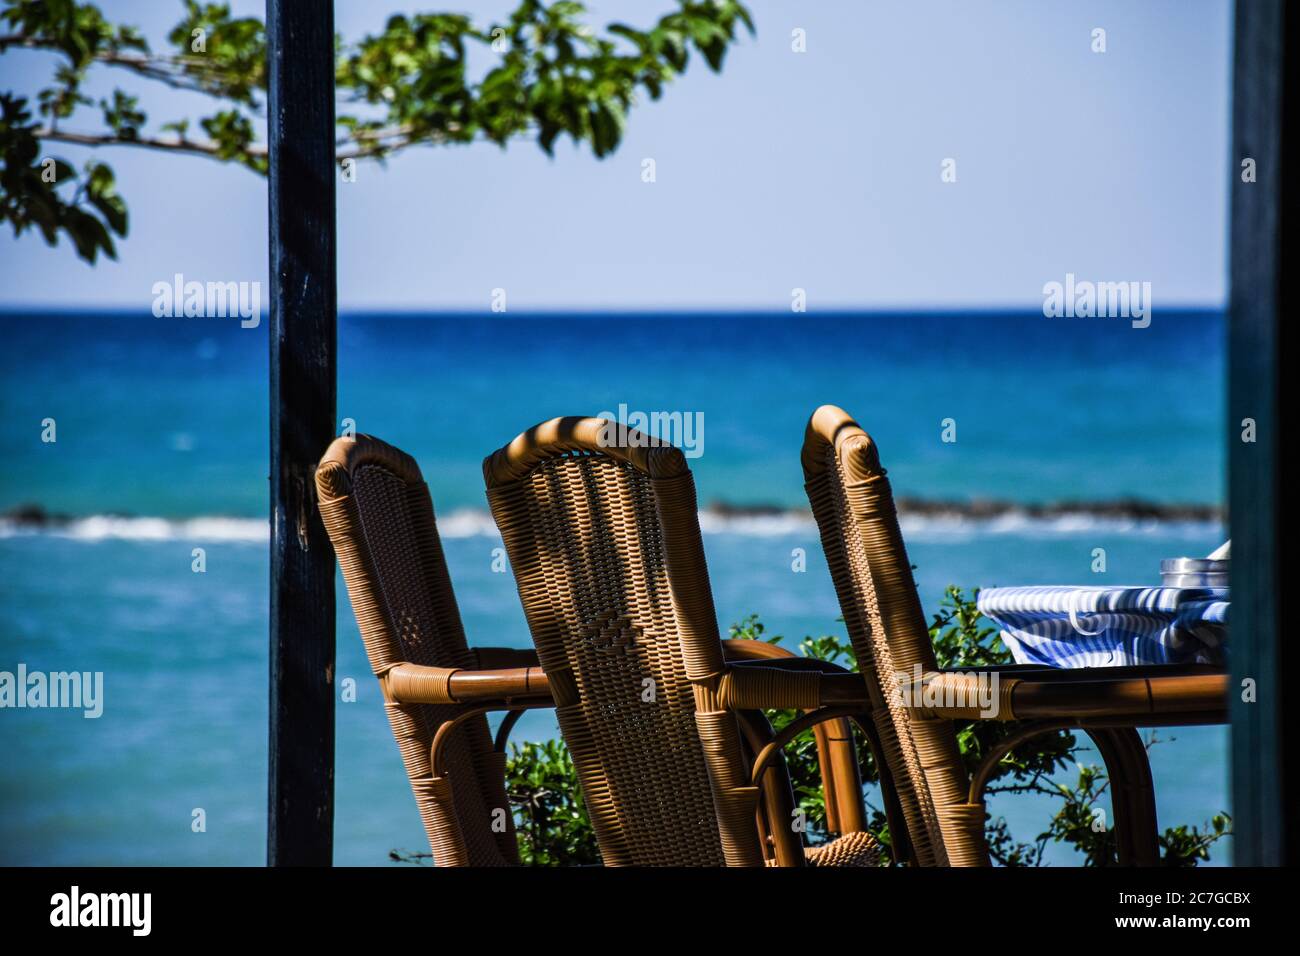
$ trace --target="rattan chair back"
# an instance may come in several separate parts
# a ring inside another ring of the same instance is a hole
[[[867,681],[879,737],[894,779],[917,861],[922,865],[988,865],[983,805],[967,803],[969,780],[960,758],[952,721],[922,718],[910,712],[898,690],[898,677],[935,670],[935,656],[898,523],[890,486],[872,438],[842,409],[827,405],[816,410],[808,425],[802,455],[807,492],[860,671]]]
[[[486,717],[477,714],[458,721],[442,749],[446,772],[439,778],[432,774],[431,748],[437,728],[466,709],[458,704],[398,704],[389,690],[385,675],[399,663],[456,668],[473,667],[439,537],[430,496],[414,458],[375,438],[360,434],[334,441],[319,463],[315,478],[321,516],[337,554],[371,667],[380,682],[387,711],[437,865],[517,865],[518,849],[504,783],[504,755],[494,750]]]
[[[541,664],[549,679],[561,732],[569,747],[605,865],[761,865],[762,857],[755,820],[759,791],[750,784],[734,714],[717,704],[710,679],[723,675],[723,656],[700,535],[694,481],[682,452],[600,418],[561,418],[533,427],[483,462],[491,511],[501,532]]]

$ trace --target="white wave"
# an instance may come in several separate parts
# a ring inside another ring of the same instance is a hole
[[[701,531],[705,534],[731,534],[743,536],[768,537],[801,535],[816,532],[816,526],[810,514],[794,512],[748,515],[726,515],[706,511],[699,514]]]
[[[1090,515],[1080,512],[1042,518],[1013,512],[985,519],[959,515],[903,515],[899,521],[906,540],[942,542],[992,536],[1048,539],[1104,535],[1196,539],[1218,535],[1223,529],[1219,522],[1150,520]],[[39,525],[0,518],[0,538],[44,536],[91,542],[110,540],[263,543],[269,539],[267,519],[208,516],[180,520],[151,517],[99,515]],[[699,514],[701,530],[706,535],[731,535],[745,537],[798,537],[818,534],[810,513],[794,511],[768,514],[723,514],[705,510]],[[438,517],[439,534],[446,539],[500,538],[491,514],[481,509],[455,509]]]
[[[451,539],[482,537],[501,537],[490,512],[474,509],[458,509],[437,517],[438,530],[441,537]]]
[[[176,520],[154,517],[138,517],[98,515],[38,527],[0,518],[0,538],[31,536],[38,535],[90,542],[110,540],[235,542],[266,542],[269,538],[269,524],[267,519],[238,518],[215,516]]]
[[[976,518],[960,515],[900,515],[900,527],[905,539],[940,541],[983,536],[998,536],[1043,539],[1083,537],[1101,535],[1125,537],[1159,536],[1164,538],[1195,539],[1218,534],[1223,526],[1215,521],[1169,521],[1093,515],[1082,512],[1072,512],[1046,517],[1033,516],[1022,512],[1011,512],[997,516]]]

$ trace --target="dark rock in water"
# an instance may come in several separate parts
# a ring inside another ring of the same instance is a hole
[[[715,500],[709,503],[706,508],[708,513],[727,518],[748,517],[770,517],[791,514],[810,514],[807,508],[789,508],[778,505],[761,503],[752,505],[738,504]]]
[[[1127,498],[1110,501],[1063,501],[1028,508],[1027,512],[1034,516],[1053,517],[1066,514],[1084,514],[1096,517],[1165,521],[1222,521],[1225,517],[1224,509],[1218,506],[1195,504],[1162,504],[1135,498]]]
[[[48,518],[47,514],[41,506],[34,504],[22,504],[4,513],[1,517],[15,524],[22,526],[34,526],[39,527],[47,524]]]
[[[998,499],[976,498],[965,501],[926,499],[903,496],[895,499],[899,514],[927,517],[986,520],[1012,515],[1048,519],[1074,515],[1125,520],[1208,522],[1223,522],[1226,518],[1225,510],[1219,506],[1203,504],[1162,504],[1141,499],[1129,498],[1100,501],[1067,500],[1043,503],[1020,503]],[[710,514],[725,518],[789,516],[808,517],[808,508],[787,508],[773,504],[737,504],[716,500],[709,503],[706,510]]]
[[[49,513],[40,504],[28,503],[20,505],[0,514],[0,519],[22,527],[44,528],[49,526],[65,524],[72,520],[69,515]]]
[[[993,499],[973,499],[967,502],[942,501],[903,497],[897,499],[898,512],[913,515],[986,519],[1010,515],[1022,515],[1032,518],[1054,518],[1072,515],[1119,519],[1167,521],[1196,521],[1200,522],[1223,521],[1226,517],[1224,509],[1216,505],[1193,504],[1164,504],[1133,498],[1099,501],[1066,500],[1054,502],[1025,504]]]

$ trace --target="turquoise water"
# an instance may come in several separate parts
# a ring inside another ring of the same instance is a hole
[[[266,333],[212,320],[0,315],[0,429],[8,459],[0,481],[0,511],[26,502],[87,519],[36,533],[0,523],[0,669],[104,671],[104,715],[90,720],[71,710],[0,710],[0,863],[253,864],[264,859],[266,741]],[[526,647],[529,638],[510,577],[490,570],[496,539],[484,515],[479,460],[522,428],[548,416],[630,408],[705,413],[704,455],[693,461],[702,500],[799,505],[802,493],[797,452],[807,414],[823,400],[845,405],[876,435],[899,495],[1039,501],[1140,496],[1162,503],[1222,500],[1223,323],[1216,315],[1161,316],[1145,331],[1096,320],[1061,324],[1035,316],[547,316],[517,317],[345,317],[341,323],[340,415],[417,455],[433,492],[470,641]],[[928,612],[945,585],[1152,582],[1162,556],[1205,553],[1223,539],[1218,526],[1073,518],[1050,521],[906,521],[905,532]],[[336,859],[340,864],[382,864],[391,848],[421,849],[424,835],[340,584],[338,676],[357,678],[358,701],[338,704]],[[811,524],[797,518],[724,522],[707,518],[705,544],[722,626],[757,610],[774,634],[839,633],[835,600]],[[1199,823],[1228,805],[1225,729],[1164,730],[1152,754],[1162,823]],[[1028,840],[1047,822],[1042,801],[1007,797],[992,804]],[[515,729],[515,739],[551,736],[551,719],[532,714]],[[1106,548],[1108,572],[1091,574],[1092,550]],[[942,419],[956,419],[957,442],[940,442]],[[57,442],[41,443],[41,420],[57,421]],[[191,571],[193,547],[206,548],[206,573]],[[795,547],[809,554],[806,573],[790,570]],[[195,808],[206,812],[207,832],[190,832]],[[1072,857],[1053,847],[1048,860],[1067,864]]]
[[[705,416],[704,455],[692,463],[704,501],[803,503],[798,450],[810,411],[828,401],[849,409],[876,438],[903,494],[942,498],[1103,499],[1136,496],[1171,502],[1217,502],[1223,498],[1223,325],[1218,315],[1161,315],[1145,330],[1119,320],[1048,320],[1039,315],[799,315],[344,317],[339,332],[339,416],[417,456],[439,508],[484,507],[480,464],[484,455],[533,423],[555,416],[628,409],[697,412]],[[208,514],[262,516],[267,504],[267,328],[240,329],[237,320],[0,314],[1,431],[9,458],[0,486],[0,510],[32,499],[55,511],[177,516]],[[40,443],[40,422],[50,416],[58,422],[58,443]],[[956,443],[941,442],[942,421],[956,422]]]

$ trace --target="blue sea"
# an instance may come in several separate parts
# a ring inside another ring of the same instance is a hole
[[[705,547],[722,628],[753,612],[792,646],[803,636],[843,632],[815,529],[805,515],[799,451],[807,416],[822,402],[843,405],[875,436],[898,496],[960,502],[994,499],[1026,504],[1139,498],[1161,504],[1218,504],[1224,500],[1224,320],[1216,313],[1159,314],[1146,330],[1120,320],[988,314],[721,314],[343,315],[339,327],[339,416],[417,457],[434,497],[466,629],[475,644],[529,646],[511,576],[492,571],[492,550],[500,544],[485,510],[481,458],[528,426],[557,415],[664,411],[703,416],[701,455],[691,461],[703,505],[773,506],[759,514],[704,513]],[[41,528],[0,520],[0,670],[104,672],[104,713],[96,720],[70,710],[0,709],[0,864],[258,864],[264,860],[266,787],[268,328],[242,329],[237,319],[159,319],[145,314],[0,313],[0,513],[31,504],[68,519]],[[990,518],[906,517],[903,528],[929,614],[948,585],[1157,583],[1161,557],[1205,554],[1226,537],[1217,521],[1156,521],[1071,514],[1046,519],[1012,513]],[[337,705],[336,863],[383,866],[390,851],[428,848],[340,580],[338,678],[356,677],[358,700]],[[1200,824],[1228,805],[1226,729],[1163,729],[1151,752],[1162,825]],[[1046,825],[1052,801],[1007,795],[991,803],[1019,839],[1032,840]],[[519,724],[513,739],[553,737],[553,720],[537,713]],[[1071,851],[1050,844],[1047,861],[1069,866]],[[796,547],[809,555],[806,573],[791,571]],[[1215,863],[1230,862],[1230,841],[1214,847]],[[1095,548],[1106,550],[1107,571],[1092,571]],[[206,572],[191,568],[196,547],[206,549]],[[190,827],[201,808],[207,831]]]

